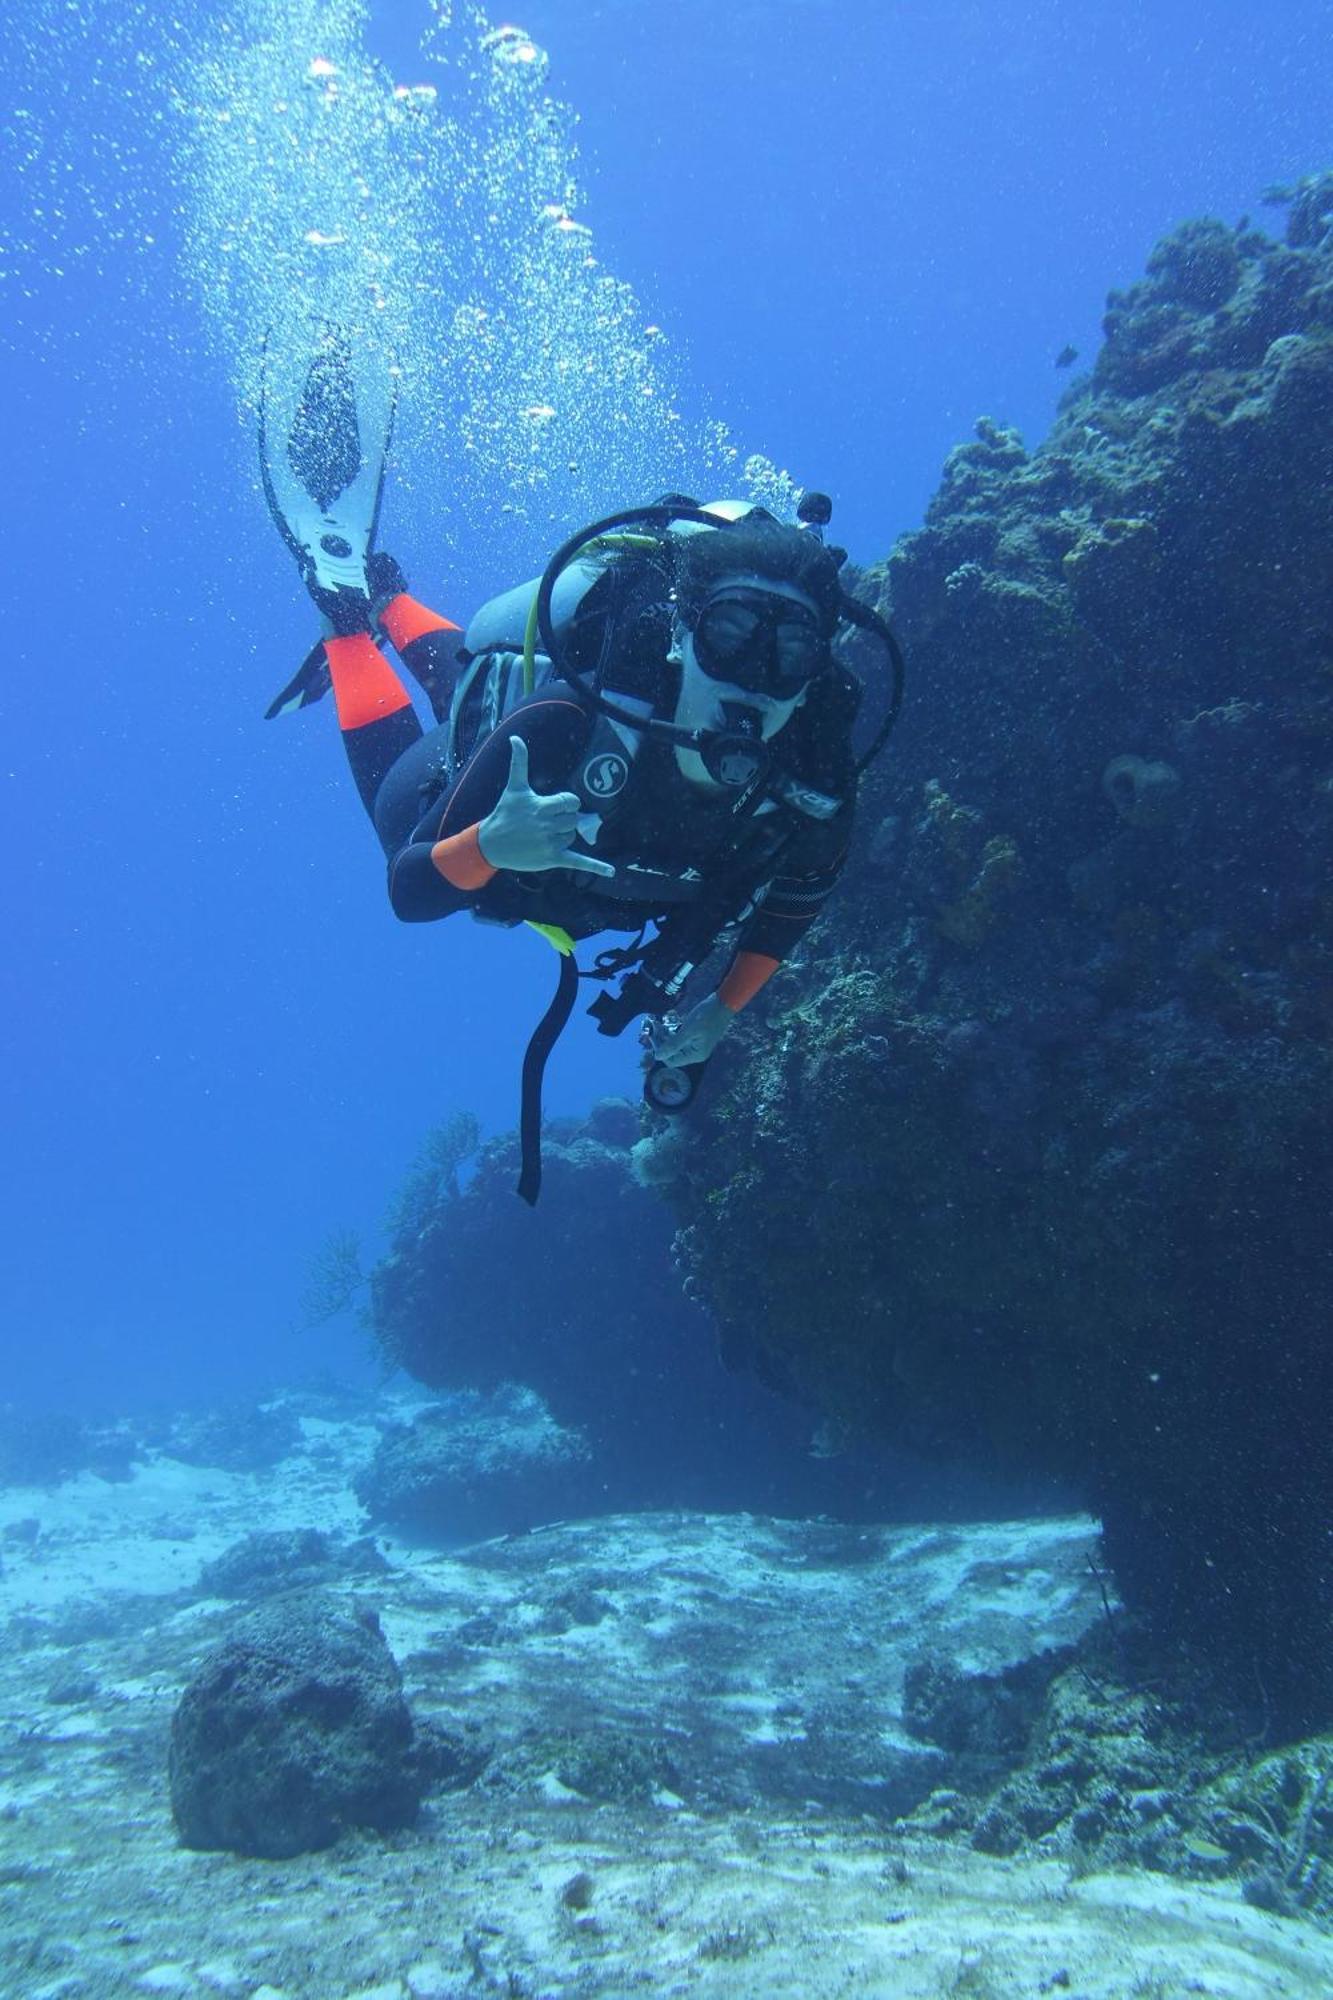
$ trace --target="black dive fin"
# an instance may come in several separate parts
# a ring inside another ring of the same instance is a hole
[[[324,326],[305,369],[281,369],[265,342],[258,440],[262,487],[274,521],[311,591],[367,593],[366,563],[374,546],[396,410],[397,374],[384,354],[357,355],[340,328]]]
[[[355,482],[364,465],[349,346],[340,334],[332,333],[310,364],[287,442],[287,460],[301,487],[325,514]]]
[[[322,639],[307,654],[296,674],[265,710],[265,720],[271,719],[310,705],[319,700],[330,690],[331,679]]]

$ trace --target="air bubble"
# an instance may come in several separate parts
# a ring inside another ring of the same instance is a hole
[[[401,384],[388,503],[432,541],[504,518],[493,556],[526,574],[543,554],[552,519],[569,526],[664,490],[736,490],[743,458],[724,426],[701,415],[679,374],[685,365],[629,287],[592,253],[570,108],[550,92],[551,59],[520,26],[493,24],[472,0],[426,0],[428,30],[411,81],[397,81],[367,51],[367,0],[229,0],[223,22],[174,21],[151,0],[26,0],[22,32],[27,73],[45,79],[42,99],[13,107],[3,141],[21,186],[18,230],[0,245],[15,312],[34,311],[73,265],[94,269],[108,296],[139,306],[121,315],[149,367],[148,319],[225,370],[252,437],[263,369],[303,371],[313,344],[332,325],[374,365],[395,367]],[[748,458],[745,476],[770,505],[796,491],[767,461]],[[157,246],[180,239],[185,243],[173,270]]]

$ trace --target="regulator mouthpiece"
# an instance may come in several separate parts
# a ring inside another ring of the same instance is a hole
[[[759,711],[744,704],[724,701],[720,705],[722,729],[702,733],[699,754],[710,777],[730,789],[739,791],[757,782],[769,765],[769,757],[763,743],[763,718]]]

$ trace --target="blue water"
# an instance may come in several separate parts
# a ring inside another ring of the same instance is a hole
[[[333,1226],[374,1233],[424,1128],[461,1105],[498,1130],[514,1120],[519,1052],[553,977],[545,946],[464,922],[404,929],[389,914],[379,855],[343,772],[330,705],[268,725],[261,712],[311,642],[309,609],[257,498],[225,325],[207,299],[210,225],[173,96],[229,47],[230,9],[80,8],[22,0],[3,31],[0,358],[7,382],[6,663],[0,686],[5,857],[0,1275],[7,1399],[114,1409],[369,1367],[354,1327],[298,1330],[307,1261]],[[1323,0],[1201,6],[777,0],[766,6],[701,0],[545,0],[519,17],[550,61],[542,85],[578,114],[582,218],[605,271],[632,288],[643,324],[660,325],[686,427],[725,420],[740,445],[835,496],[835,532],[867,561],[919,522],[946,452],[984,411],[1040,437],[1065,379],[1053,363],[1067,343],[1091,359],[1107,287],[1133,280],[1158,234],[1187,215],[1256,213],[1263,188],[1325,164],[1333,52]],[[582,519],[595,468],[548,480],[534,512],[502,516],[512,490],[484,452],[456,473],[449,432],[417,429],[387,524],[422,593],[459,618]],[[550,1072],[549,1109],[576,1112],[605,1090],[636,1088],[633,1054],[576,1019]],[[407,83],[437,74],[418,51],[425,0],[376,0],[369,50]],[[429,227],[448,236],[436,189]]]

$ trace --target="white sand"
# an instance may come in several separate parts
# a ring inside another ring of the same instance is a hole
[[[373,1429],[306,1420],[308,1446],[268,1475],[238,1476],[157,1461],[121,1485],[85,1477],[53,1491],[0,1491],[0,1525],[38,1520],[35,1543],[5,1539],[0,1613],[0,1993],[5,2000],[218,1993],[258,2000],[460,2000],[464,1994],[778,1996],[1060,1996],[1090,2000],[1333,1995],[1333,1938],[1246,1906],[1233,1883],[1195,1885],[1143,1873],[1074,1877],[1064,1861],[1003,1861],[897,1833],[881,1811],[884,1785],[928,1753],[904,1740],[895,1712],[903,1658],[925,1639],[972,1666],[995,1667],[1078,1632],[1102,1611],[1086,1564],[1093,1524],[1075,1520],[884,1531],[701,1516],[608,1517],[447,1555],[385,1543],[391,1572],[347,1587],[377,1605],[418,1713],[475,1722],[503,1747],[607,1729],[673,1752],[682,1785],[640,1803],[596,1804],[535,1761],[522,1783],[433,1796],[416,1831],[387,1841],[355,1835],[330,1852],[279,1863],[188,1853],[175,1843],[163,1771],[169,1717],[193,1662],[246,1608],[189,1597],[200,1564],[257,1526],[362,1531],[346,1472],[373,1445]],[[566,1908],[561,1889],[580,1870],[592,1881],[587,1909]],[[96,1682],[81,1702],[47,1698],[76,1672]]]

